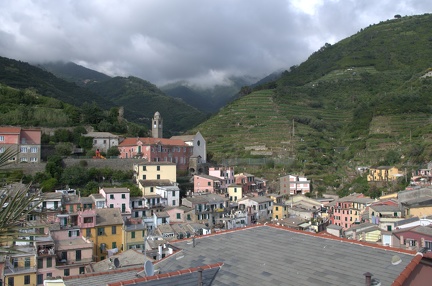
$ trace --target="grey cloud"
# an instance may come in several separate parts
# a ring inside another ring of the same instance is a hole
[[[392,18],[395,14],[408,15],[426,13],[432,8],[432,4],[427,1],[406,0],[397,2],[389,0],[350,0],[314,1],[301,3],[318,3],[313,10],[307,12],[300,10],[294,1],[223,0],[191,0],[179,1],[157,0],[150,1],[90,0],[60,1],[1,1],[0,6],[0,46],[3,56],[33,62],[65,60],[75,62],[111,75],[134,75],[155,83],[161,83],[184,79],[197,83],[223,83],[231,75],[263,76],[279,69],[286,69],[305,60],[310,54],[328,42],[333,44],[369,25]]]

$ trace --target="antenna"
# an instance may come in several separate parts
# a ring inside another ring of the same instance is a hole
[[[144,264],[144,268],[146,276],[153,276],[154,274],[154,266],[150,260],[147,260]]]
[[[115,258],[114,260],[114,264],[115,268],[119,268],[120,264],[120,262],[118,258]]]

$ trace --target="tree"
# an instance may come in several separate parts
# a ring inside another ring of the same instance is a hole
[[[113,146],[109,148],[107,152],[107,156],[110,157],[116,157],[120,155],[120,152],[117,146]]]
[[[4,254],[17,251],[10,247],[13,246],[15,242],[20,241],[20,237],[24,237],[22,230],[25,223],[25,219],[38,205],[42,203],[42,199],[38,199],[38,192],[29,193],[30,185],[25,185],[20,187],[14,187],[3,190],[0,199],[0,207],[2,208],[0,214],[0,254]],[[8,164],[10,159],[17,155],[17,152],[7,149],[4,153],[0,153],[0,168]],[[36,235],[35,234],[26,232],[25,237]]]

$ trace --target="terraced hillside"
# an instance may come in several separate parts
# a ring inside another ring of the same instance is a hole
[[[253,92],[240,98],[194,129],[201,131],[208,143],[208,149],[219,163],[225,158],[264,158],[274,160],[275,165],[264,162],[262,168],[258,170],[253,166],[240,166],[244,171],[257,172],[275,182],[279,174],[289,172],[305,174],[315,182],[323,182],[326,187],[332,186],[339,191],[352,185],[360,175],[356,171],[358,166],[393,165],[409,171],[432,159],[432,67],[428,59],[432,58],[432,15],[427,14],[386,21],[369,27],[334,45],[326,44],[301,65],[292,67],[283,73],[281,78],[272,84],[255,87]]]

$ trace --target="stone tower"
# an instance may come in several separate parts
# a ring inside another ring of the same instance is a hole
[[[152,137],[155,138],[162,138],[163,130],[163,120],[159,112],[157,112],[154,114],[154,118],[152,120]]]

